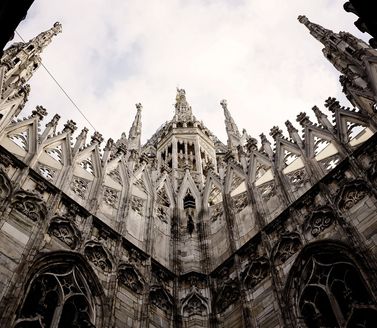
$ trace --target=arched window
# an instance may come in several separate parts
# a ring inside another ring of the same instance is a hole
[[[65,328],[69,327],[82,328],[94,328],[95,312],[95,308],[90,289],[82,273],[77,265],[69,263],[65,264],[59,264],[50,266],[36,274],[29,284],[27,289],[26,294],[15,324],[14,328]]]
[[[320,248],[312,248],[311,254],[307,254],[298,258],[296,262],[295,274],[292,277],[290,289],[294,291],[292,295],[296,303],[296,315],[305,323],[308,328],[370,328],[375,327],[377,320],[377,304],[361,272],[355,263],[345,251],[327,248],[323,244]]]

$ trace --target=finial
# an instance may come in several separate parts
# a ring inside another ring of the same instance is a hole
[[[109,138],[107,142],[105,147],[104,148],[105,152],[106,150],[108,151],[112,149],[114,145],[114,140],[111,138]]]
[[[332,97],[327,97],[329,98],[325,100],[325,107],[328,108],[331,112],[335,112],[335,110],[337,110],[341,108],[341,107],[339,103],[336,98]]]
[[[88,131],[89,131],[88,128],[84,127],[77,138],[81,138],[82,139],[86,138]]]
[[[60,22],[55,22],[53,26],[52,30],[55,31],[55,35],[62,32],[62,26]]]
[[[228,100],[224,99],[220,101],[220,104],[225,111],[227,108],[227,101]]]
[[[298,131],[288,119],[285,123],[286,126],[289,133],[297,133]]]
[[[96,144],[101,144],[101,143],[104,139],[101,134],[97,131],[95,131],[93,135],[91,137],[91,144],[93,144],[98,143]]]
[[[267,138],[264,133],[261,133],[260,136],[262,144],[265,143],[270,143],[268,139]]]
[[[41,119],[42,121],[43,117],[47,115],[47,110],[42,106],[38,106],[40,105],[36,106],[36,109],[32,111],[32,115],[30,116],[34,117],[38,117],[40,121]]]
[[[68,132],[72,134],[77,128],[76,123],[72,120],[68,120],[66,124],[64,124],[63,132]]]
[[[60,118],[60,116],[61,115],[55,114],[49,123],[46,124],[46,127],[51,127],[56,126]]]
[[[325,117],[327,117],[316,105],[312,107],[312,109],[315,114],[317,118],[318,119],[319,119],[324,116]]]
[[[275,139],[279,138],[277,137],[282,137],[282,130],[277,126],[273,126],[275,127],[271,128],[270,132],[270,136],[274,138]]]
[[[298,21],[302,24],[306,24],[309,23],[309,19],[304,15],[299,15],[298,17]]]
[[[297,115],[296,121],[300,123],[300,125],[304,126],[312,124],[312,123],[309,118],[309,116],[304,112],[302,112]]]
[[[253,151],[251,150],[256,150],[258,149],[257,144],[258,143],[256,139],[251,137],[250,136],[247,140],[246,147],[249,152]]]
[[[135,105],[138,111],[140,111],[144,108],[143,107],[141,103],[139,103],[135,104]]]

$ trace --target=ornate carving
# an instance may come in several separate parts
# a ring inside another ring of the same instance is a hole
[[[263,200],[267,201],[272,197],[276,195],[276,189],[274,181],[269,181],[271,182],[267,182],[259,186],[258,185],[258,189],[263,199]]]
[[[339,162],[340,160],[340,158],[338,154],[331,156],[320,161],[319,162],[326,172],[328,172],[335,168]]]
[[[275,265],[281,265],[300,249],[301,245],[301,239],[298,233],[294,232],[290,232],[286,233],[283,233],[280,238],[280,239],[274,247],[273,252],[273,257]]]
[[[33,221],[37,222],[45,219],[47,213],[47,209],[44,201],[34,194],[21,190],[16,193],[12,202],[12,204],[15,209],[29,218]]]
[[[121,176],[119,171],[119,167],[116,168],[111,171],[110,171],[109,175],[113,180],[117,182],[121,185],[123,185]]]
[[[138,294],[141,294],[144,288],[144,281],[137,269],[135,268],[131,265],[125,264],[121,264],[118,271],[118,278],[120,282],[132,291]]]
[[[237,175],[238,174],[233,173],[230,187],[230,191],[232,191],[236,189],[243,181],[242,178]]]
[[[305,185],[305,184],[309,179],[309,178],[306,172],[305,168],[302,168],[286,174],[287,177],[289,181],[292,185],[295,191],[299,189]]]
[[[165,288],[161,286],[151,286],[150,292],[149,296],[151,304],[155,305],[169,315],[172,311],[173,305],[173,299],[169,292],[167,292]]]
[[[10,180],[5,172],[1,169],[0,170],[0,198],[1,200],[5,199],[10,196],[11,193],[13,188]]]
[[[84,170],[93,175],[94,175],[94,167],[91,159],[86,159],[79,163],[79,164]]]
[[[80,197],[84,199],[86,195],[87,191],[89,187],[89,181],[76,177],[74,177],[71,183],[70,187],[72,191]]]
[[[361,181],[354,181],[345,185],[344,185],[338,194],[337,198],[337,202],[338,206],[341,211],[347,211],[349,210],[365,197],[367,196],[368,192],[363,182]]]
[[[325,209],[320,209],[313,212],[307,219],[305,225],[305,230],[310,230],[311,234],[315,237],[317,236],[323,231],[329,227],[334,223],[335,219],[333,212],[329,209],[323,208]]]
[[[243,280],[245,286],[249,289],[253,288],[267,276],[269,271],[269,262],[267,258],[263,256],[259,257],[257,257],[252,259],[245,269],[241,274],[241,276]]]
[[[164,206],[160,205],[158,205],[156,211],[156,215],[159,220],[165,223],[168,223],[168,211],[169,209]]]
[[[97,267],[101,269],[103,271],[107,273],[111,272],[112,270],[112,263],[109,258],[109,256],[107,252],[103,246],[99,243],[93,242],[89,242],[86,246],[84,252],[85,255],[88,259],[91,262]]]
[[[182,315],[185,317],[189,317],[193,315],[198,315],[203,316],[207,315],[208,311],[208,301],[206,297],[202,296],[200,292],[194,284],[191,288],[190,292],[182,301]]]
[[[9,135],[9,139],[11,140],[17,145],[26,151],[28,151],[29,143],[28,136],[28,132],[27,130],[23,130],[25,131],[14,133],[16,134]]]
[[[218,275],[217,281],[218,285],[215,301],[215,305],[218,312],[219,313],[223,312],[232,304],[239,300],[240,294],[240,290],[239,285],[236,279],[232,279],[230,273],[229,268],[226,266],[221,269]]]
[[[143,216],[144,212],[144,199],[141,198],[134,195],[132,195],[131,202],[131,209],[138,214],[142,216]]]
[[[73,223],[68,220],[64,218],[58,217],[54,217],[51,222],[48,230],[49,234],[55,237],[60,240],[72,249],[76,249],[79,243],[81,237],[80,233]]]
[[[51,156],[54,159],[60,163],[63,164],[63,156],[62,145],[60,144],[53,148],[49,148],[45,149],[45,152]]]
[[[244,192],[232,197],[233,203],[234,212],[237,213],[241,212],[248,204],[248,198],[246,190],[245,192]]]
[[[161,188],[157,193],[158,200],[160,203],[162,205],[166,207],[170,207],[170,201],[165,188]]]
[[[142,191],[146,194],[148,193],[147,190],[145,183],[143,179],[144,178],[139,178],[141,179],[136,180],[134,184],[136,186]]]
[[[108,205],[112,207],[117,208],[118,200],[118,191],[112,188],[106,187],[104,187],[104,200]]]
[[[223,214],[223,206],[222,202],[220,203],[219,203],[210,207],[211,218],[211,222],[214,222],[221,218]]]
[[[39,171],[41,175],[45,178],[50,181],[53,181],[56,173],[56,170],[55,170],[50,167],[43,165],[39,165]]]

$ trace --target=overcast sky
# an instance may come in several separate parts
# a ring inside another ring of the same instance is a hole
[[[278,125],[285,131],[284,122],[288,119],[295,123],[296,115],[301,111],[311,112],[313,104],[323,108],[324,101],[329,95],[341,98],[341,89],[338,79],[339,74],[322,55],[322,45],[311,36],[305,26],[296,21],[299,14],[305,14],[310,20],[335,31],[346,30],[367,40],[353,25],[356,16],[345,12],[342,6],[345,1],[321,0],[271,0],[148,0],[66,0],[62,1],[38,0],[33,3],[26,18],[17,29],[26,41],[45,29],[49,29],[55,21],[61,21],[63,30],[42,54],[43,62],[88,117],[97,130],[107,138],[117,139],[123,131],[128,132],[136,111],[135,103],[142,102],[143,141],[147,140],[159,126],[174,115],[176,87],[184,88],[189,102],[196,117],[225,143],[226,137],[223,114],[219,101],[224,98],[228,100],[228,106],[241,131],[245,127],[249,134],[256,137],[262,132],[268,134],[272,125]],[[62,116],[61,123],[69,119],[76,121],[80,129],[88,125],[41,67],[31,80],[31,95],[27,107],[29,111],[37,105],[43,105],[51,115],[57,113]]]

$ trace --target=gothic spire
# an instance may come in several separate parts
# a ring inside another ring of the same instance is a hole
[[[240,133],[238,128],[229,111],[227,106],[227,102],[224,98],[220,103],[224,111],[225,121],[226,130],[228,137],[228,147],[231,148],[237,147],[240,143],[241,134]]]
[[[303,15],[299,15],[298,18],[299,22],[305,25],[309,30],[311,35],[319,41],[325,45],[330,35],[334,36],[335,34],[334,32],[323,27],[317,24],[310,22],[308,18]]]
[[[184,89],[181,89],[177,88],[176,102],[175,105],[175,117],[177,121],[188,121],[192,119],[192,111],[191,107],[187,101],[186,98],[186,93]]]
[[[134,120],[130,129],[128,138],[129,144],[129,149],[134,149],[138,150],[140,149],[141,135],[141,129],[142,125],[141,120],[141,115],[142,105],[143,104],[140,103],[136,104],[137,112]]]
[[[36,69],[40,66],[41,60],[40,54],[47,45],[51,43],[52,37],[56,35],[62,31],[62,27],[60,23],[56,22],[50,29],[41,33],[26,43],[23,42],[15,43],[5,50],[3,55],[0,61],[0,65],[4,65],[6,68],[6,73],[4,79],[4,90],[11,86],[14,91],[30,79]],[[5,96],[9,96],[7,93]]]

